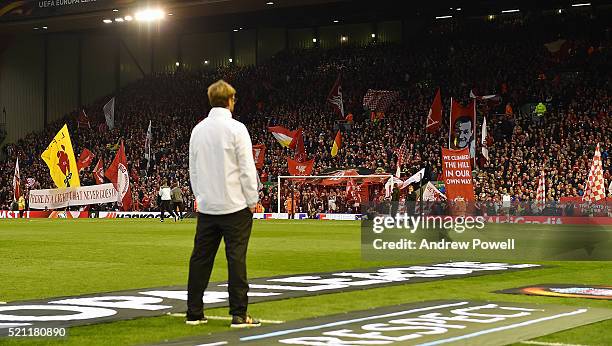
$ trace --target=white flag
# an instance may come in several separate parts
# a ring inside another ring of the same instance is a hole
[[[147,165],[146,169],[148,173],[148,171],[150,166],[151,155],[151,151],[152,131],[152,126],[151,119],[148,126],[148,128],[145,141],[145,158],[147,161]]]
[[[13,198],[16,202],[20,198],[21,194],[20,183],[21,185],[19,166],[19,162],[17,157],[16,161],[14,174],[13,179]]]
[[[420,170],[412,176],[405,181],[403,183],[401,187],[402,189],[413,183],[417,183],[421,181],[423,179],[425,172],[425,168],[423,168]]]
[[[439,191],[431,182],[428,182],[423,192],[423,201],[437,201],[446,200],[446,196]]]
[[[487,140],[486,142],[487,136],[487,132],[486,117],[484,117],[483,120],[482,128],[481,133],[481,139],[482,153],[486,160],[489,161],[489,154],[487,146]]]
[[[115,116],[114,118],[115,104],[115,98],[113,97],[109,102],[104,105],[103,110],[105,115],[106,123],[107,125],[110,130],[114,129],[114,122]]]

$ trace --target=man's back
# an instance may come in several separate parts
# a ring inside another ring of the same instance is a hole
[[[252,144],[246,127],[241,123],[233,119],[229,110],[217,107],[211,110],[208,117],[201,122],[193,129],[190,142],[190,178],[193,191],[198,203],[198,212],[215,215],[232,213],[256,204],[258,197],[255,165],[252,155]]]
[[[180,187],[177,186],[173,188],[171,192],[173,202],[182,202],[183,200],[182,195],[182,191]]]
[[[171,200],[171,192],[170,188],[166,185],[162,185],[160,188],[159,193],[159,195],[162,201],[167,201]]]

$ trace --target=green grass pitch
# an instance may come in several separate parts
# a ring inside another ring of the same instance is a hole
[[[161,223],[157,220],[0,220],[0,302],[150,287],[186,284],[188,265],[195,229],[195,220]],[[490,291],[545,282],[587,284],[611,284],[612,262],[541,262],[555,266],[543,269],[405,285],[254,304],[250,305],[250,313],[259,318],[279,320],[292,320],[376,307],[434,299],[464,299],[543,303],[612,308],[610,301],[494,294]],[[360,254],[360,231],[358,222],[309,220],[299,221],[255,221],[248,254],[248,269],[250,278],[289,274],[321,272],[396,264],[387,262],[362,262]],[[0,339],[0,344],[10,345],[32,343],[47,345],[128,345],[150,343],[193,335],[204,335],[230,330],[226,321],[213,320],[204,326],[186,326],[180,318],[165,316],[70,328],[68,338],[30,340]],[[591,345],[612,345],[612,319],[539,338],[542,342]],[[226,265],[223,251],[219,251],[211,281],[226,280]],[[227,308],[206,310],[208,315],[227,315]],[[417,257],[401,263],[423,263]],[[518,227],[511,225],[499,225],[495,227]],[[507,261],[521,262],[518,257]]]

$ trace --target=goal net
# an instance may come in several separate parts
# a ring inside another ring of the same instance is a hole
[[[277,184],[275,192],[275,206],[271,206],[271,210],[281,213],[296,214],[305,214],[310,218],[314,218],[319,214],[359,214],[361,211],[360,204],[386,197],[385,184],[394,177],[390,174],[350,175],[344,172],[333,175],[303,176],[277,176]]]

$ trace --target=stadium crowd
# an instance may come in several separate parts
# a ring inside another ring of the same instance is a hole
[[[92,165],[80,173],[82,185],[94,184],[92,169],[101,157],[106,167],[112,162],[118,141],[124,140],[132,181],[132,190],[135,210],[156,210],[157,192],[164,177],[181,185],[188,206],[193,206],[193,198],[189,190],[188,151],[191,128],[209,111],[206,89],[212,81],[223,78],[238,90],[235,117],[248,126],[254,144],[266,144],[265,166],[259,172],[264,188],[261,193],[262,206],[267,211],[275,211],[277,202],[275,181],[278,175],[288,175],[286,157],[294,156],[292,151],[279,145],[268,130],[268,126],[280,125],[290,129],[302,128],[307,156],[316,160],[313,174],[354,167],[395,173],[396,150],[405,139],[409,150],[408,159],[402,164],[402,176],[407,177],[426,166],[426,180],[439,180],[441,175],[440,148],[448,143],[446,122],[437,133],[429,134],[423,129],[436,88],[440,87],[445,115],[452,97],[465,104],[471,99],[468,93],[501,95],[497,103],[478,102],[478,128],[485,114],[491,136],[489,143],[490,160],[479,159],[474,174],[478,201],[498,202],[505,193],[517,201],[535,201],[539,171],[546,172],[548,200],[582,195],[596,144],[600,143],[606,188],[612,180],[612,141],[610,45],[609,37],[593,35],[563,36],[569,40],[556,52],[546,48],[545,43],[557,40],[561,26],[541,28],[535,36],[533,24],[516,21],[491,26],[489,35],[472,36],[475,29],[441,25],[419,39],[403,45],[375,44],[365,47],[346,46],[334,49],[287,50],[278,54],[270,61],[254,67],[228,67],[210,71],[177,71],[173,73],[151,75],[121,89],[116,95],[116,129],[105,129],[102,107],[111,95],[85,107],[92,127],[77,125],[79,109],[40,132],[31,134],[3,148],[5,160],[0,161],[0,209],[10,209],[12,200],[12,181],[15,159],[19,157],[23,186],[32,189],[54,187],[40,155],[61,126],[68,122],[76,155],[85,147],[96,155]],[[296,212],[348,212],[357,210],[344,187],[325,187],[306,185],[298,188]],[[339,73],[341,77],[345,113],[354,115],[349,128],[343,132],[343,143],[337,157],[331,157],[330,148],[337,129],[344,121],[325,100]],[[400,96],[377,122],[362,105],[363,95],[369,89],[400,90]],[[149,119],[153,129],[153,156],[149,170],[143,152]],[[287,199],[296,188],[284,179],[281,188],[283,209],[292,208]],[[547,110],[543,117],[534,116],[533,105],[545,102]],[[370,198],[381,196],[382,185],[370,190]]]

